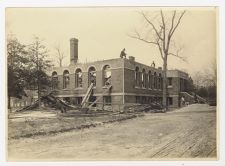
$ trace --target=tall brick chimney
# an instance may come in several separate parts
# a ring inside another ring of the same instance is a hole
[[[78,39],[74,38],[71,38],[70,41],[70,64],[76,64],[78,60]]]

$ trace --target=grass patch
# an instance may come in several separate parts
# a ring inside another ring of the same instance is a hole
[[[81,116],[77,115],[75,116],[64,114],[57,115],[54,117],[49,118],[47,117],[36,118],[31,116],[32,117],[27,117],[16,120],[14,118],[10,118],[8,121],[8,139],[12,139],[27,138],[37,136],[42,136],[51,134],[55,134],[64,132],[68,132],[73,130],[77,130],[95,127],[109,123],[111,123],[123,121],[129,119],[135,118],[139,116],[140,116],[144,115],[140,113],[133,114],[135,113],[129,114],[115,114],[110,113],[112,114],[93,115],[87,116]]]

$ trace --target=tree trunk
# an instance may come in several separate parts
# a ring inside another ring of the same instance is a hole
[[[167,106],[167,60],[164,59],[163,62],[163,108],[167,110],[168,109]]]
[[[62,66],[62,60],[60,58],[59,62],[61,62],[59,64],[61,68]]]
[[[39,62],[38,51],[36,50],[37,64],[37,89],[38,93],[37,91],[38,95],[38,107],[39,109],[41,105],[40,94],[40,80],[39,73],[40,69]]]
[[[38,80],[38,106],[40,109],[41,105],[40,92],[40,84]]]

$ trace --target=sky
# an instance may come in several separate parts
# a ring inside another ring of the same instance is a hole
[[[172,56],[168,58],[168,68],[184,70],[192,75],[197,72],[207,69],[211,64],[216,55],[217,46],[216,44],[217,38],[216,29],[216,8],[211,7],[203,8],[170,8],[132,7],[94,7],[90,8],[6,8],[6,33],[15,35],[21,43],[27,44],[31,43],[33,36],[37,36],[43,39],[49,50],[49,56],[55,63],[56,57],[55,46],[60,45],[61,49],[66,55],[63,64],[68,66],[70,57],[69,46],[70,46],[69,39],[76,37],[79,41],[79,62],[88,62],[98,60],[118,58],[122,49],[126,48],[127,56],[134,56],[138,62],[148,65],[155,61],[156,67],[162,66],[162,60],[156,45],[151,45],[129,37],[129,34],[133,34],[135,28],[144,34],[146,24],[143,18],[139,13],[140,11],[149,12],[149,18],[157,20],[156,16],[160,9],[164,11],[166,16],[170,14],[172,10],[176,9],[178,11],[187,10],[177,30],[174,34],[174,38],[177,48],[182,48],[179,54],[187,59],[187,63],[178,58]]]

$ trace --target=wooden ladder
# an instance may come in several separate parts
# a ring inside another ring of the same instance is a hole
[[[99,97],[92,103],[88,106],[89,109],[102,98],[103,98],[104,94],[105,94],[111,89],[112,85],[110,85],[110,87],[109,85],[105,91],[104,90],[101,96]]]
[[[95,84],[91,83],[83,99],[81,103],[82,108],[85,107],[86,103],[89,99],[94,85]]]

